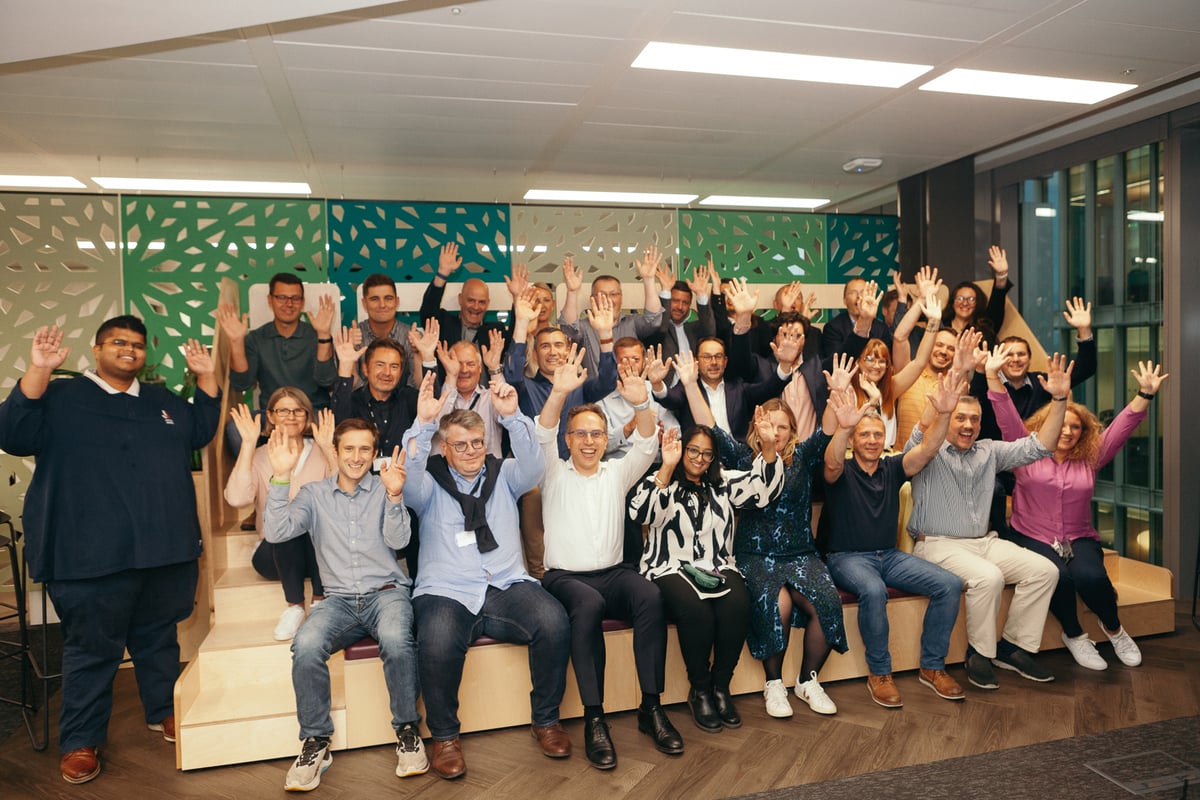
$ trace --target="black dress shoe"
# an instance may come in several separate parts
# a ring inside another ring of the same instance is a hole
[[[722,723],[716,710],[714,697],[712,692],[693,689],[689,692],[688,701],[695,723],[702,730],[712,733],[720,732],[722,728]]]
[[[723,725],[730,728],[739,728],[742,724],[742,720],[734,704],[733,699],[728,689],[714,689],[712,693],[718,717]]]
[[[590,764],[597,769],[606,770],[614,768],[616,764],[616,756],[606,721],[603,717],[593,717],[585,720],[585,748],[586,756]]]
[[[650,735],[654,740],[656,748],[666,754],[681,754],[684,750],[683,740],[670,721],[661,705],[656,705],[648,709],[639,707],[637,714],[639,731]]]

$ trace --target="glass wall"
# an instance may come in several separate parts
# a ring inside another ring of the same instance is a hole
[[[1074,390],[1075,399],[1088,405],[1107,424],[1138,390],[1130,371],[1141,361],[1162,362],[1163,143],[1154,143],[1024,181],[1021,186],[1021,244],[1019,290],[1022,314],[1047,351],[1074,352],[1074,330],[1065,325],[1061,312],[1066,300],[1077,295],[1092,303],[1093,330],[1098,350],[1097,376]],[[1094,523],[1105,545],[1127,556],[1162,564],[1162,422],[1157,402],[1115,460],[1098,472],[1093,512]]]

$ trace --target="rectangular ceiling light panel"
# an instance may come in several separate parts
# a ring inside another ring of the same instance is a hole
[[[832,57],[660,42],[650,42],[631,65],[636,68],[840,84],[895,88],[902,86],[931,70],[932,66],[926,65]]]
[[[795,209],[810,210],[829,204],[830,199],[780,197],[742,196],[712,195],[698,201],[700,206],[742,207],[776,209]]]
[[[1094,104],[1135,88],[1137,84],[1129,84],[967,69],[955,69],[920,86],[920,90],[973,95],[1072,103],[1089,105]]]
[[[525,200],[560,202],[574,202],[619,204],[623,203],[665,205],[686,205],[696,199],[699,195],[693,194],[647,193],[631,192],[556,190],[546,190],[530,189],[524,196]]]
[[[86,189],[86,185],[74,177],[68,176],[4,175],[0,175],[0,186],[15,188],[79,189]]]
[[[143,178],[92,177],[93,181],[104,189],[118,191],[133,191],[273,195],[311,195],[311,187],[305,182],[242,181],[226,180],[152,179]]]

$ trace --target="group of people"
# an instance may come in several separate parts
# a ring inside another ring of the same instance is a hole
[[[668,623],[674,623],[690,686],[688,711],[705,733],[742,725],[729,685],[745,644],[762,665],[767,714],[792,716],[784,664],[791,628],[804,628],[794,695],[820,715],[838,710],[817,679],[829,654],[848,650],[839,588],[856,596],[871,698],[887,708],[903,705],[892,673],[886,605],[888,587],[929,597],[921,639],[919,681],[944,699],[961,702],[965,691],[945,669],[950,637],[966,591],[967,681],[980,689],[998,689],[994,667],[1042,682],[1054,677],[1036,658],[1048,610],[1062,623],[1064,643],[1081,666],[1102,670],[1106,663],[1076,616],[1076,594],[1097,614],[1120,662],[1135,667],[1141,654],[1122,626],[1089,509],[1095,475],[1137,427],[1166,376],[1154,364],[1138,364],[1138,393],[1108,429],[1068,394],[1096,370],[1088,304],[1072,299],[1063,317],[1080,334],[1076,363],[1055,354],[1043,375],[1028,372],[1030,344],[1013,336],[996,342],[1009,283],[1003,250],[990,251],[995,283],[989,299],[971,282],[955,287],[943,312],[936,269],[919,270],[912,288],[897,280],[890,322],[878,317],[884,294],[872,281],[848,281],[844,309],[820,330],[810,324],[814,301],[797,282],[776,292],[774,319],[759,319],[757,291],[743,279],[722,280],[710,260],[682,281],[653,246],[635,262],[645,308],[624,314],[621,282],[596,276],[582,314],[582,271],[565,259],[563,306],[519,264],[506,283],[514,304],[507,326],[487,320],[489,288],[475,277],[460,284],[458,314],[441,308],[446,286],[463,261],[452,243],[442,248],[415,327],[399,321],[395,282],[377,273],[361,284],[367,319],[337,330],[328,301],[303,320],[304,285],[291,274],[276,274],[268,288],[273,320],[255,329],[229,305],[216,314],[230,349],[231,387],[259,390],[261,413],[239,405],[230,410],[237,456],[225,493],[231,505],[254,505],[261,538],[252,563],[263,577],[281,582],[286,605],[273,634],[291,645],[302,750],[287,773],[285,789],[313,790],[332,761],[328,656],[367,635],[378,641],[396,731],[397,776],[465,774],[457,698],[468,648],[480,635],[529,646],[531,735],[547,757],[569,757],[573,746],[558,717],[570,660],[584,707],[584,750],[591,766],[611,770],[618,758],[604,714],[605,618],[629,621],[641,698],[637,725],[662,753],[681,754],[685,743],[662,706]],[[73,381],[48,381],[66,354],[56,327],[38,330],[27,375],[0,409],[0,448],[40,459],[25,507],[33,576],[48,583],[65,631],[62,776],[73,783],[95,778],[109,708],[112,673],[125,645],[133,657],[149,725],[174,739],[169,690],[178,658],[173,625],[191,610],[168,600],[194,586],[198,538],[161,518],[195,508],[168,462],[180,448],[202,446],[215,432],[219,395],[206,349],[189,342],[188,365],[201,378],[193,405],[137,383],[146,343],[140,320],[122,316],[96,333],[96,371]],[[103,449],[103,462],[156,458],[162,492],[131,499],[113,470],[68,470],[83,446]],[[100,634],[75,614],[99,594],[124,605]],[[79,480],[90,480],[120,512],[99,518],[79,505]],[[912,484],[911,554],[897,546],[901,485]],[[75,559],[109,525],[128,543],[82,564]],[[995,630],[1004,585],[1016,585],[1004,630]],[[428,752],[419,734],[418,694],[431,736]],[[162,446],[138,426],[170,425]],[[812,523],[814,493],[824,499],[815,536]]]

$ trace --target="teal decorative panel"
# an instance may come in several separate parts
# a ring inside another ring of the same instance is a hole
[[[755,283],[784,283],[798,280],[810,283],[826,283],[825,215],[732,211],[710,211],[680,210],[679,218],[681,262],[688,268],[697,263],[705,263],[710,255],[722,277],[742,276]]]
[[[54,324],[65,330],[64,345],[70,348],[65,367],[79,372],[93,365],[91,346],[96,329],[105,320],[122,312],[117,199],[109,196],[0,194],[0,312],[0,397],[6,397],[28,367],[31,339],[38,326]],[[33,460],[3,454],[0,460],[0,507],[17,517],[33,468]]]
[[[585,285],[599,275],[614,275],[624,282],[638,281],[634,264],[642,249],[655,244],[672,264],[678,262],[676,211],[669,209],[656,210],[646,209],[538,206],[513,206],[512,211],[512,261],[528,265],[533,282],[546,282],[556,286],[561,280],[561,266],[564,255],[573,255],[577,269],[582,269]]]
[[[899,266],[899,218],[894,216],[858,215],[827,215],[827,235],[829,247],[828,270],[828,283],[843,283],[852,278],[858,277],[876,281],[882,288],[891,284],[890,272]]]
[[[343,287],[343,319],[355,319],[355,289],[367,275],[376,272],[388,274],[398,283],[426,283],[432,279],[441,247],[448,242],[457,242],[463,263],[453,280],[478,277],[488,282],[501,282],[511,271],[509,244],[509,209],[508,205],[330,201],[328,213],[331,279]]]
[[[276,272],[293,272],[307,282],[326,282],[324,201],[194,197],[138,197],[122,197],[123,263],[127,308],[145,320],[150,335],[148,363],[156,363],[168,386],[180,390],[186,367],[179,348],[187,338],[211,340],[220,278],[230,277],[243,286],[242,301],[245,308],[247,286],[267,282]]]

